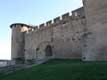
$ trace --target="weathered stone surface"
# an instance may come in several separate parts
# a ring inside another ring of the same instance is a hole
[[[41,24],[38,29],[38,27],[29,26],[24,24],[14,24],[12,27],[11,25],[12,31],[12,59],[23,58],[25,59],[25,62],[38,61],[38,63],[40,63],[47,60],[51,58],[65,58],[74,59],[93,60],[107,60],[107,49],[106,51],[107,43],[107,35],[106,37],[107,29],[107,0],[83,0],[84,4],[84,7],[82,7],[73,11],[72,10],[72,15],[69,15],[69,12],[61,16],[63,17],[58,17],[54,19],[47,22],[46,21],[46,26],[45,24]],[[21,32],[22,25],[23,27],[24,25],[24,30],[22,30],[26,32]],[[47,46],[50,46],[50,49],[47,49]],[[53,54],[51,55],[49,57],[49,54]]]
[[[83,53],[85,58],[87,59],[85,60],[107,60],[107,48],[106,50],[107,44],[106,45],[107,41],[107,35],[106,37],[107,29],[107,0],[102,0],[104,1],[98,0],[84,0],[84,5],[86,17],[87,23],[87,27],[86,25],[88,32],[92,33],[88,35],[87,34],[86,43],[87,46],[85,47],[86,49],[84,50],[87,50]]]

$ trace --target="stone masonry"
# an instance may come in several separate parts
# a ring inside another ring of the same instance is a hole
[[[107,9],[107,0],[102,0],[104,1],[98,0],[83,0],[83,2],[84,6],[76,10],[72,11],[72,15],[69,15],[69,13],[67,13],[61,16],[47,22],[39,25],[40,26],[33,26],[20,23],[15,23],[10,26],[12,29],[12,53],[12,61],[13,59],[16,63],[22,63],[41,62],[45,61],[49,59],[56,59],[54,58],[61,59],[81,59],[85,61],[96,60],[107,60],[107,48],[106,50],[107,44],[107,35],[106,37],[107,29],[107,13],[106,15]]]

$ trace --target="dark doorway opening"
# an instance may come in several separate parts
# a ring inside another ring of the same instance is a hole
[[[46,56],[52,56],[52,47],[49,45],[47,45],[45,49]]]

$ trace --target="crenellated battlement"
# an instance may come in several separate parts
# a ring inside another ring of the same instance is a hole
[[[45,23],[43,23],[39,25],[39,29],[41,29],[45,28]]]
[[[84,7],[82,7],[80,8],[75,10],[70,13],[69,12],[64,14],[61,16],[59,16],[57,17],[52,20],[48,21],[45,23],[39,25],[39,29],[45,29],[45,28],[59,25],[64,24],[72,20],[76,20],[80,19],[85,18]],[[70,14],[71,14],[71,15],[70,16]]]
[[[48,27],[52,26],[52,20],[46,22],[46,26]]]
[[[50,20],[45,23],[43,23],[38,26],[28,26],[28,25],[26,26],[30,29],[27,31],[38,31],[44,29],[46,29],[48,27],[52,27],[64,24],[73,20],[78,20],[84,18],[85,18],[84,7],[80,7],[82,8],[79,8],[75,10],[70,13],[68,12],[64,14],[61,16],[59,16],[55,18],[52,20]],[[70,14],[71,14],[71,15],[70,16]],[[25,24],[24,23],[24,25],[25,25]]]
[[[85,18],[85,16],[84,7],[82,7],[73,11],[72,12],[72,18],[75,19],[80,19]]]
[[[53,24],[57,24],[55,25],[60,24],[61,20],[60,16],[53,19]]]

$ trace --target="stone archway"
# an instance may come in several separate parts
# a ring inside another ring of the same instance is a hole
[[[50,58],[52,55],[52,46],[51,42],[47,41],[46,41],[39,43],[39,44],[36,49],[36,60],[37,62],[41,62],[46,60]]]
[[[36,60],[43,60],[45,57],[45,53],[42,48],[37,48],[36,51]]]
[[[52,56],[52,47],[49,45],[47,45],[45,49],[45,52],[47,57]]]

